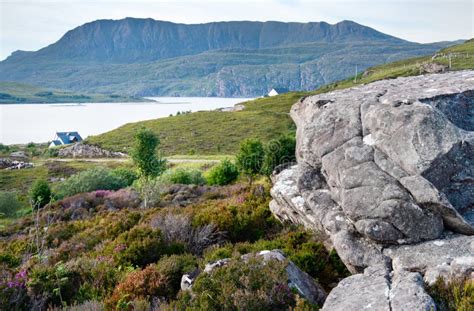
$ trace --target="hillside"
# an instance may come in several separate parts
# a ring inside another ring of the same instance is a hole
[[[128,124],[107,133],[89,138],[89,142],[115,151],[127,151],[127,147],[131,145],[133,134],[136,130],[144,126],[151,129],[160,136],[164,153],[168,155],[179,154],[234,154],[237,147],[236,143],[246,138],[255,137],[266,141],[281,134],[288,134],[294,131],[294,125],[288,114],[292,105],[303,96],[326,92],[336,89],[346,88],[379,80],[404,76],[410,76],[422,73],[421,68],[422,64],[435,63],[447,65],[449,60],[441,54],[457,53],[452,58],[452,70],[474,69],[474,41],[470,40],[465,43],[438,51],[439,56],[433,60],[431,56],[409,59],[368,69],[365,74],[360,74],[355,82],[353,78],[327,85],[315,91],[309,92],[293,92],[274,97],[261,98],[245,103],[246,110],[233,112],[201,112],[178,116]]]
[[[26,84],[13,82],[0,82],[0,104],[9,104],[44,103],[72,103],[95,102],[119,102],[142,101],[143,99],[135,97],[110,94],[111,95],[99,94],[79,93],[53,89],[42,88]]]
[[[177,24],[149,19],[136,19],[128,18],[121,20],[100,20],[85,24],[68,32],[57,42],[35,52],[17,51],[0,64],[0,81],[14,81],[81,92],[90,92],[110,94],[114,93],[143,96],[210,96],[247,97],[264,95],[273,87],[284,87],[297,91],[313,90],[322,85],[342,79],[353,74],[356,66],[360,69],[409,57],[429,54],[451,43],[423,44],[409,42],[384,34],[373,29],[350,21],[345,21],[332,25],[325,23],[239,22],[223,22],[193,25]]]

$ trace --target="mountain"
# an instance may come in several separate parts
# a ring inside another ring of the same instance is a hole
[[[45,87],[52,87],[83,92],[116,93],[144,96],[162,95],[185,96],[255,96],[264,94],[273,87],[284,87],[294,90],[310,90],[353,74],[356,67],[361,70],[371,66],[408,57],[429,54],[450,43],[424,44],[413,43],[390,36],[351,21],[345,21],[332,25],[323,22],[315,23],[251,22],[220,22],[190,25],[145,19],[127,18],[120,20],[100,20],[85,24],[68,32],[58,41],[36,52],[17,51],[0,64],[0,81],[18,81]]]

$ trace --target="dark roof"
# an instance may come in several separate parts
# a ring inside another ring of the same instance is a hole
[[[54,141],[50,142],[56,146],[63,144],[58,140],[52,140]]]
[[[289,89],[280,87],[278,88],[273,88],[277,93],[281,94],[289,92]]]
[[[64,144],[69,144],[82,141],[82,137],[80,136],[78,132],[57,132],[56,134],[59,140]]]

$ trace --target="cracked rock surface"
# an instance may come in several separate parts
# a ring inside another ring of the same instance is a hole
[[[433,301],[424,293],[423,281],[431,283],[439,276],[445,277],[472,276],[474,261],[474,118],[474,71],[460,71],[450,73],[384,80],[358,87],[304,98],[293,106],[291,115],[297,126],[297,164],[273,177],[271,211],[281,220],[301,224],[326,236],[328,245],[333,246],[350,271],[357,274],[343,281],[329,296],[325,305],[326,310],[342,310],[367,306],[374,310],[429,310]],[[386,306],[376,306],[371,302],[373,297],[380,304],[381,293],[371,289],[361,296],[357,294],[365,282],[383,283],[390,289]],[[343,295],[350,297],[353,288],[354,301],[348,298],[343,305],[336,305]],[[421,306],[413,309],[409,304],[411,295],[417,297],[413,304]]]

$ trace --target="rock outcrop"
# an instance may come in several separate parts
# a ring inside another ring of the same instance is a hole
[[[328,245],[333,246],[351,272],[359,274],[344,280],[329,296],[324,309],[337,310],[367,307],[378,310],[429,310],[434,302],[423,291],[423,281],[431,283],[439,276],[447,277],[472,276],[474,265],[474,124],[474,71],[457,72],[380,81],[364,86],[304,98],[292,107],[291,115],[297,126],[297,164],[273,176],[271,211],[281,220],[301,224],[326,236]],[[381,283],[377,290],[368,290],[364,283]],[[344,302],[336,297],[347,296]],[[382,288],[388,289],[382,296]]]
[[[80,143],[77,143],[72,145],[62,148],[58,150],[58,156],[64,158],[115,158],[126,157],[126,154],[119,152],[115,152],[103,149],[97,146]]]
[[[301,270],[289,259],[286,266],[286,271],[288,279],[288,285],[309,301],[314,304],[322,305],[326,298],[326,293],[322,287],[311,278],[308,274]],[[257,253],[255,255],[262,258],[263,262],[266,262],[272,260],[277,260],[281,262],[288,260],[280,250],[265,250]],[[194,281],[199,275],[202,272],[198,269],[190,273],[182,276],[181,285],[181,290],[192,290],[192,286]],[[227,258],[206,264],[203,273],[211,273],[216,269],[224,266],[230,262],[231,258]],[[246,254],[241,256],[240,260],[247,261],[252,254]]]
[[[29,162],[25,162],[16,160],[12,160],[7,158],[0,158],[0,169],[12,170],[17,169],[33,168],[33,163]]]

